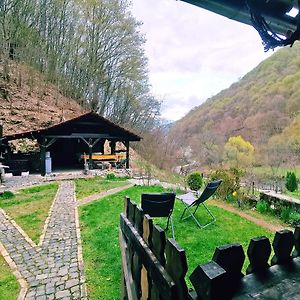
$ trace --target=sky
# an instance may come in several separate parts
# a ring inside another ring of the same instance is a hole
[[[251,27],[226,18],[181,1],[171,0],[132,0],[132,12],[135,18],[143,23],[140,29],[141,33],[146,36],[145,53],[148,59],[149,76],[152,94],[162,101],[162,118],[172,121],[180,119],[193,108],[237,81],[261,62],[272,54],[272,51],[265,53],[258,33]]]

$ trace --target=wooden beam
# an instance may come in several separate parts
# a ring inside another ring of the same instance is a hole
[[[87,138],[108,138],[109,136],[110,135],[102,134],[72,134],[70,135],[48,135],[44,137],[49,138],[53,138],[70,139]]]
[[[252,26],[252,23],[250,13],[245,1],[221,0],[180,0],[213,12],[226,17],[233,20]],[[269,24],[273,30],[280,34],[286,35],[288,29],[293,31],[296,29],[297,21],[296,19],[289,16],[284,13],[280,13],[273,7],[280,6],[279,1],[259,1],[261,6],[260,9],[266,17]],[[288,5],[290,5],[290,1],[288,1]]]
[[[45,137],[41,137],[41,140],[39,141],[40,147],[40,171],[42,176],[45,176],[46,172],[45,162],[46,158],[46,152]]]
[[[125,141],[126,153],[126,169],[129,169],[130,166],[129,161],[129,141]]]

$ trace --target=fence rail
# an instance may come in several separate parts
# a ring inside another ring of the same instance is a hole
[[[153,224],[152,219],[143,213],[141,209],[126,196],[124,213],[120,214],[120,232],[119,239],[121,251],[122,265],[121,299],[148,299],[155,300],[161,299],[168,300],[176,299],[180,300],[187,299],[221,300],[226,299],[251,299],[259,293],[266,296],[272,294],[273,298],[267,299],[297,299],[300,291],[298,284],[300,276],[300,227],[296,228],[294,233],[288,230],[277,231],[272,244],[274,253],[269,265],[269,260],[272,248],[269,239],[265,237],[252,238],[246,252],[250,262],[245,275],[241,273],[245,259],[245,254],[241,245],[233,244],[217,247],[211,261],[205,264],[197,266],[190,277],[194,289],[188,289],[185,278],[188,269],[185,251],[178,245],[174,239],[167,239],[164,230]]]

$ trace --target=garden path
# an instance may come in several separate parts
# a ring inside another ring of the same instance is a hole
[[[22,288],[19,298],[29,300],[34,299],[38,300],[47,299],[87,299],[83,268],[83,262],[82,258],[78,215],[75,196],[75,189],[72,181],[63,181],[60,185],[57,195],[52,207],[50,215],[46,223],[41,245],[36,246],[16,224],[5,214],[3,210],[0,210],[0,250],[10,266],[20,275],[18,279],[22,279],[26,281],[26,286],[21,284]]]
[[[77,206],[81,206],[89,203],[94,201],[105,197],[122,191],[127,189],[135,185],[132,183],[129,184],[124,186],[123,186],[111,189],[110,190],[95,194],[92,195],[78,201],[77,202]]]
[[[231,205],[224,202],[217,201],[213,200],[210,200],[210,203],[213,204],[213,205],[231,212],[240,216],[254,223],[271,231],[274,232],[284,229],[288,229],[292,230],[293,229],[289,228],[285,225],[276,224],[272,224],[264,220],[250,215],[242,211],[231,206]]]

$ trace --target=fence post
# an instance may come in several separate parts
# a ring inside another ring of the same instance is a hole
[[[291,252],[293,248],[294,244],[294,236],[292,231],[288,230],[282,230],[276,232],[275,237],[273,243],[272,243],[275,254],[272,259],[271,261],[271,265],[280,264],[284,264],[290,262],[292,259]]]
[[[142,266],[141,261],[137,252],[133,250],[132,265],[132,274],[137,292],[139,299],[142,293],[141,284],[141,272]],[[134,207],[134,226],[138,233],[142,236],[143,234],[143,222],[144,214],[142,209],[136,205]]]
[[[166,242],[166,238],[164,230],[159,226],[155,225],[154,224],[152,234],[151,249],[156,257],[160,262],[164,267],[165,265],[165,254],[164,256]]]
[[[293,257],[297,257],[300,256],[300,225],[297,225],[296,229],[295,227],[294,235],[294,239],[295,249],[293,253]]]
[[[185,250],[180,247],[175,241],[174,239],[168,239],[166,245],[166,270],[171,277],[174,281],[176,285],[176,299],[183,300],[187,299],[188,295],[188,289],[185,280],[185,276],[188,269],[186,257]]]
[[[190,279],[196,291],[198,298],[204,300],[215,300],[226,299],[227,277],[226,271],[215,262],[211,261],[209,263],[197,266],[196,268],[190,276]]]
[[[151,280],[145,267],[143,266],[142,265],[141,276],[141,285],[142,295],[140,299],[145,300],[149,299],[151,287]],[[151,249],[150,244],[152,238],[153,222],[153,221],[149,215],[144,215],[143,222],[143,238],[144,240]]]
[[[246,271],[246,274],[248,274],[268,269],[271,266],[268,264],[268,260],[270,256],[271,252],[271,245],[269,239],[266,237],[259,237],[257,238],[252,238],[248,247],[247,253],[250,263]]]
[[[231,245],[226,245],[218,247],[216,249],[212,259],[214,261],[226,271],[229,280],[228,284],[227,289],[229,295],[233,295],[239,285],[241,279],[244,275],[241,272],[245,259],[245,255],[242,246],[239,244],[229,244]]]
[[[151,249],[153,253],[163,266],[165,266],[165,258],[164,254],[166,242],[166,238],[164,230],[160,227],[154,224],[152,232]],[[159,300],[160,298],[159,292],[157,288],[153,282],[151,282],[151,291],[150,289],[151,300]]]

